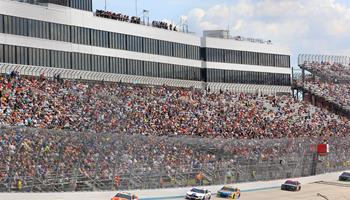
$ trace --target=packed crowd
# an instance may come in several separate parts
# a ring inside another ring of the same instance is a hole
[[[307,140],[313,139],[320,141],[331,138],[348,136],[349,125],[348,121],[304,102],[300,102],[288,96],[261,96],[250,94],[239,94],[226,92],[218,93],[208,93],[200,90],[179,88],[131,85],[99,83],[87,83],[62,79],[58,76],[51,80],[43,75],[39,78],[21,77],[16,71],[0,78],[0,125],[11,127],[0,129],[0,166],[0,185],[16,184],[19,179],[24,186],[33,176],[47,183],[53,177],[73,178],[77,174],[96,179],[112,179],[115,174],[133,174],[186,173],[196,168],[207,167],[211,169],[237,165],[238,161],[247,162],[251,160],[277,160],[294,157],[300,160],[301,145],[308,145]]]
[[[313,74],[314,74],[323,78],[326,78],[335,82],[350,82],[350,66],[346,66],[342,64],[337,63],[319,62],[306,62],[300,66]]]
[[[299,85],[303,86],[306,89],[314,94],[323,98],[330,102],[334,103],[338,105],[345,110],[350,111],[350,66],[346,66],[341,64],[334,63],[320,62],[313,62],[309,63],[305,63],[301,67],[312,73],[305,76],[304,81],[300,80],[297,81]]]
[[[153,21],[152,24],[153,27],[155,27],[168,30],[177,31],[177,27],[175,25],[166,23],[166,22],[157,21]]]
[[[319,96],[324,98],[330,102],[336,103],[344,109],[348,111],[350,111],[350,84],[342,83],[344,84],[337,84],[330,82],[323,82],[319,81],[315,80],[317,81],[305,81],[304,86],[307,89],[313,93]]]
[[[141,19],[140,17],[132,16],[131,19],[128,15],[124,15],[120,13],[116,13],[108,11],[100,10],[96,10],[96,16],[105,18],[112,19],[120,21],[132,23],[137,24],[141,24]],[[153,27],[169,30],[174,31],[178,31],[177,27],[175,25],[166,23],[166,22],[157,21],[153,21],[152,24]]]
[[[132,23],[136,23],[131,21],[130,21],[130,17],[128,15],[124,15],[120,13],[117,13],[117,14],[113,12],[101,10],[96,10],[96,16],[106,18],[112,19],[120,21],[129,22],[129,21]],[[132,17],[133,20],[134,18],[134,22],[136,17]],[[139,22],[140,24],[140,19],[138,18],[137,18]]]
[[[48,80],[43,77],[39,79],[27,78],[14,74],[9,77],[0,77],[0,125],[22,126],[52,129],[63,129],[77,131],[87,131],[100,132],[113,131],[125,134],[135,134],[159,136],[189,136],[206,138],[267,139],[265,138],[326,137],[334,135],[346,135],[350,126],[348,120],[344,119],[313,106],[305,102],[300,102],[288,96],[262,96],[247,94],[240,94],[225,92],[220,94],[212,93],[206,93],[200,90],[176,88],[172,88],[164,86],[158,87],[118,84],[88,84],[84,82]]]

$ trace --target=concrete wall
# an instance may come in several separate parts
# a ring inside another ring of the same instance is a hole
[[[87,192],[65,193],[0,193],[0,199],[3,200],[64,200],[75,200],[79,199],[90,200],[109,200],[114,194],[115,196],[116,191],[109,192]],[[129,191],[132,193],[137,194],[140,198],[146,200],[179,199],[183,198],[185,194],[190,188],[176,188],[172,189],[154,190],[133,191]],[[280,186],[285,180],[278,180],[274,181],[266,181],[247,183],[237,184],[233,186],[240,188],[242,193],[262,190],[266,190],[275,188],[279,188]],[[334,172],[336,173],[331,173],[309,177],[297,178],[292,180],[299,180],[302,184],[307,184],[319,181],[333,181],[337,180],[341,172]],[[213,194],[223,186],[211,186],[205,188],[209,189]]]

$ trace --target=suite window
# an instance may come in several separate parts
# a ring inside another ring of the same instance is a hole
[[[174,74],[173,65],[169,64],[161,63],[159,65],[159,69],[160,77],[163,78],[174,78]]]
[[[15,46],[4,45],[4,59],[5,63],[16,63],[16,50]]]
[[[159,50],[158,49],[158,40],[154,39],[150,39],[150,53],[154,54],[158,54]]]
[[[196,67],[190,67],[184,66],[188,71],[188,75],[184,74],[186,75],[182,78],[186,79],[198,81],[202,80],[201,79],[201,69]]]
[[[126,50],[127,45],[126,44],[127,40],[126,42],[126,35],[117,33],[117,41],[116,45],[118,49]]]
[[[4,45],[2,44],[0,44],[0,62],[5,62],[4,53]]]
[[[98,57],[99,56],[93,55],[91,57],[91,66],[92,64],[91,69],[93,71],[98,71],[99,62]]]
[[[4,33],[4,16],[2,15],[0,15],[0,33]]]
[[[12,34],[12,18],[8,16],[4,16],[4,33],[11,34]]]
[[[143,62],[139,60],[133,60],[129,59],[128,62],[128,74],[134,75],[138,75],[142,76],[143,74]]]
[[[153,62],[149,62],[145,61],[144,64],[144,75],[146,76],[157,77],[159,76],[158,63]]]
[[[127,72],[127,60],[123,58],[117,58],[117,71],[121,74],[127,74],[128,70]]]

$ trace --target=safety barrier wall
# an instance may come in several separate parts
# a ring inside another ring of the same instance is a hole
[[[110,191],[108,192],[86,192],[64,193],[0,193],[0,199],[23,200],[23,199],[36,200],[45,200],[49,199],[62,200],[74,200],[78,199],[91,200],[107,200],[111,198],[117,191]],[[163,189],[155,190],[143,190],[129,191],[139,196],[141,200],[149,200],[172,199],[182,199],[187,191],[191,189],[190,187],[186,188]],[[274,181],[266,181],[246,183],[236,184],[233,186],[240,188],[243,194],[246,192],[251,192],[279,188],[280,186],[285,180],[278,180]],[[296,179],[303,185],[320,181],[336,181],[338,177],[341,172],[333,172],[335,173],[330,173],[314,176],[299,178]],[[211,186],[206,188],[214,193],[223,186]]]

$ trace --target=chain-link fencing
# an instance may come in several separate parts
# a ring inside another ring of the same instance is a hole
[[[350,150],[350,138],[332,138],[329,142],[332,151],[328,156],[318,157],[311,147],[320,142],[316,139],[281,139],[261,140],[207,139],[183,137],[159,137],[111,133],[84,133],[15,127],[2,127],[0,133],[0,156],[2,161],[0,165],[0,190],[4,192],[18,191],[29,192],[119,190],[182,187],[196,185],[207,185],[226,184],[242,182],[279,179],[306,176],[345,169],[350,167],[350,155],[346,153]]]

